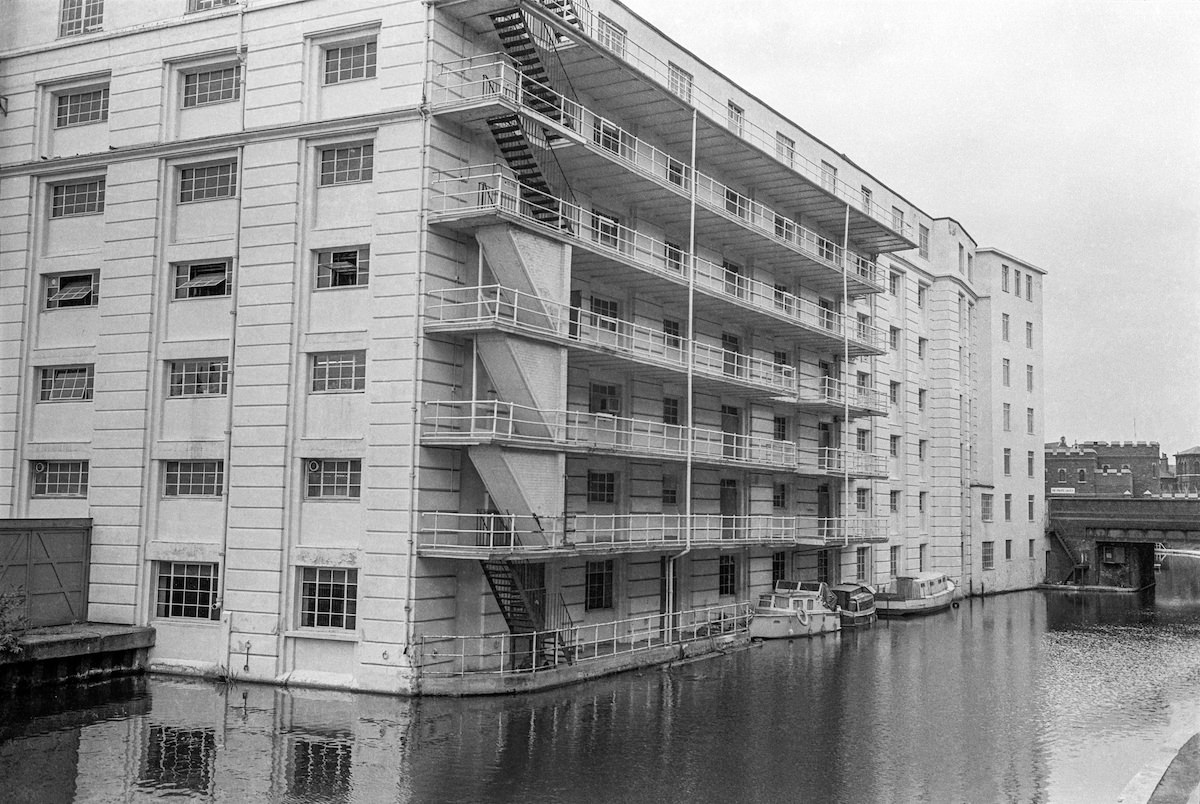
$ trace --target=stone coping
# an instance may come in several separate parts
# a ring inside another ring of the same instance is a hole
[[[64,658],[74,656],[150,648],[155,644],[155,631],[152,627],[94,623],[79,623],[70,625],[54,626],[31,629],[21,636],[20,641],[25,651],[19,656],[6,655],[0,656],[0,665]]]

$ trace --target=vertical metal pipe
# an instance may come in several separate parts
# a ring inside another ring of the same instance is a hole
[[[851,324],[848,288],[848,235],[850,211],[850,206],[847,202],[845,210],[842,250],[843,294],[843,363],[846,376],[843,380],[844,408],[842,450],[843,476],[842,526],[844,530],[844,542],[848,546],[849,536],[848,525],[850,509],[849,504],[849,404],[850,389],[849,366],[849,333]]]

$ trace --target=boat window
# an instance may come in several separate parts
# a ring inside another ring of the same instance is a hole
[[[759,607],[774,607],[774,598],[770,595],[761,595],[759,599]]]

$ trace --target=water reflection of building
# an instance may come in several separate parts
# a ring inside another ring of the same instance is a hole
[[[1040,431],[1042,271],[974,240],[955,219],[934,217],[689,53],[617,2],[354,2],[350,0],[63,3],[58,17],[39,0],[16,0],[0,33],[9,111],[0,132],[8,228],[27,235],[7,251],[27,308],[6,338],[24,347],[3,369],[22,397],[5,414],[5,517],[92,517],[91,618],[155,625],[157,667],[270,681],[396,692],[507,689],[678,656],[682,641],[700,650],[744,627],[748,600],[782,576],[881,583],[913,570],[945,570],[972,591],[1026,585],[1042,573],[1029,529],[1041,510],[1026,481],[1040,472],[1041,453],[1026,443]],[[204,734],[161,732],[159,757],[203,754]],[[315,767],[341,761],[337,751],[311,748],[290,760]],[[202,785],[204,768],[156,780],[150,764],[146,783]]]

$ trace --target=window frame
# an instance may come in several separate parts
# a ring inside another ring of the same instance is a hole
[[[48,185],[49,219],[54,220],[92,215],[101,215],[105,212],[106,198],[106,175],[58,181]]]
[[[223,496],[225,488],[224,461],[219,459],[199,460],[162,460],[161,498],[166,499],[195,498],[218,498]]]
[[[90,462],[86,460],[44,460],[30,460],[30,470],[31,482],[30,493],[32,498],[60,498],[87,499],[88,489],[90,469]],[[51,490],[51,472],[56,479],[53,484],[55,490]],[[39,464],[43,468],[38,471]]]
[[[58,23],[58,39],[103,31],[104,0],[62,0],[59,6]],[[68,14],[78,11],[78,18],[68,19]]]
[[[197,109],[227,103],[235,103],[241,101],[243,72],[241,60],[235,57],[212,62],[190,65],[179,70],[179,105],[181,110]],[[232,72],[231,76],[221,75]],[[203,86],[201,77],[205,77]]]
[[[203,162],[177,165],[177,186],[176,203],[181,205],[237,198],[239,189],[239,163],[236,157]],[[214,171],[213,175],[208,175],[206,171]]]
[[[692,102],[694,83],[694,75],[673,62],[668,61],[668,90],[688,103]]]
[[[304,458],[304,499],[310,501],[336,502],[360,500],[362,495],[362,460],[358,458],[314,458]]]
[[[42,297],[42,311],[98,307],[100,279],[98,270],[43,275],[44,289]],[[77,283],[81,285],[86,276],[91,288],[85,293],[80,292],[81,288],[70,291],[63,291],[63,280],[81,280]]]
[[[614,609],[615,591],[615,562],[612,558],[585,562],[584,591],[584,612],[610,610]]]
[[[297,625],[300,630],[339,632],[357,630],[358,569],[350,567],[325,567],[303,566],[297,568]],[[326,602],[326,610],[322,611],[322,602]],[[322,595],[322,587],[327,587],[326,593]]]
[[[61,365],[42,366],[38,368],[38,402],[85,402],[92,401],[94,396],[94,364],[65,364]],[[83,370],[82,386],[73,381],[69,383],[65,382],[65,373],[76,372]],[[58,379],[61,372],[64,376],[62,380]],[[77,389],[79,394],[75,395]]]
[[[718,573],[718,597],[736,597],[738,593],[738,564],[736,556],[722,554],[724,555],[719,556]]]
[[[54,107],[51,112],[52,128],[58,130],[108,122],[110,107],[110,87],[108,82],[94,84],[87,84],[67,87],[51,92]],[[101,97],[93,104],[80,100],[74,116],[70,110],[72,99],[81,99],[85,96],[97,94]]]
[[[365,393],[366,350],[336,350],[309,353],[309,392],[315,394]]]
[[[172,263],[172,301],[182,301],[196,299],[228,297],[232,295],[232,262],[229,258],[220,260]],[[220,281],[214,281],[218,271],[223,275]],[[218,288],[219,290],[209,292],[208,288]]]
[[[220,617],[216,602],[220,599],[218,565],[214,562],[190,561],[155,561],[155,592],[154,619],[174,619],[212,621]],[[182,582],[178,587],[175,583],[175,579]]]
[[[364,287],[370,285],[370,245],[361,245],[315,250],[315,290],[333,290],[357,287]]]
[[[321,87],[335,86],[351,82],[371,80],[377,77],[378,63],[378,36],[374,32],[357,38],[344,39],[320,44],[321,58]],[[360,48],[364,52],[359,56],[353,52]],[[337,64],[332,73],[333,77],[331,81],[331,64]],[[349,60],[349,67],[342,63]],[[361,59],[361,63],[356,63],[355,59]],[[351,51],[348,55],[343,51]]]
[[[615,505],[616,501],[618,480],[616,471],[601,471],[589,469],[586,476],[586,500],[587,504],[608,505]]]
[[[227,356],[217,358],[200,358],[173,360],[167,362],[167,398],[196,398],[219,397],[227,395],[228,391],[229,362]]]
[[[323,188],[372,182],[374,175],[374,140],[363,141],[341,142],[318,146],[316,150],[316,164],[317,186]]]
[[[992,522],[994,517],[994,495],[991,493],[981,493],[980,510],[982,522]]]
[[[985,570],[995,570],[994,541],[990,540],[985,540],[981,542],[981,555],[982,569]]]

